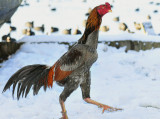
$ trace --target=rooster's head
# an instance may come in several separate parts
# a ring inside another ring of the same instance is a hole
[[[111,6],[107,1],[105,4],[101,5],[98,6],[97,9],[98,12],[101,17],[107,13],[110,12],[112,12],[111,7]]]

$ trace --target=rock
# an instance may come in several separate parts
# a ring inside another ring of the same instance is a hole
[[[56,27],[51,27],[51,33],[59,31],[60,30]]]
[[[12,26],[10,26],[9,29],[10,33],[12,31],[16,31],[16,27]]]
[[[20,5],[20,7],[29,6],[29,3],[25,2],[24,3]]]
[[[138,8],[136,8],[135,11],[138,12],[141,10]]]
[[[85,16],[89,16],[90,13],[86,13]]]
[[[23,29],[22,32],[23,35],[26,35],[27,33],[27,29]]]
[[[6,35],[3,35],[2,37],[2,41],[6,41],[7,37],[11,36],[10,35],[10,34]]]
[[[112,8],[115,6],[111,5],[111,9]]]
[[[15,42],[17,40],[15,39],[10,37],[10,34],[2,36],[2,41],[5,42]]]
[[[157,7],[158,5],[159,7],[160,3],[156,3]]]
[[[31,36],[35,35],[35,34],[31,29],[27,29],[26,35]]]
[[[88,10],[88,13],[91,13],[92,9],[90,7]]]
[[[24,6],[29,6],[29,3],[27,3],[27,0],[24,0]]]
[[[9,37],[7,37],[6,42],[16,42],[16,39]]]
[[[31,36],[36,34],[29,28],[30,29],[23,29],[22,32],[23,35],[26,35]]]
[[[43,26],[39,26],[33,28],[35,29],[33,30],[40,31],[44,32],[44,24],[41,25]]]
[[[152,22],[150,21],[146,21],[141,23],[142,29],[142,31],[145,33],[143,34],[151,35],[155,35],[156,34],[153,28]]]
[[[56,11],[56,8],[52,8],[51,11]]]
[[[7,20],[9,21],[6,21],[6,23],[11,24],[11,20]]]
[[[134,27],[135,25],[136,30],[141,30],[141,24],[139,23],[134,22]]]
[[[107,26],[101,26],[100,29],[100,31],[106,32],[109,31],[109,27]]]
[[[158,13],[158,10],[155,10],[152,12],[157,13]]]
[[[149,16],[148,14],[147,19],[150,20],[151,18],[150,14]]]
[[[87,0],[82,0],[82,2],[87,2]]]
[[[113,21],[118,22],[120,21],[119,15],[118,17],[113,18]]]
[[[84,20],[83,22],[83,26],[86,27],[86,24],[87,20]]]
[[[89,8],[87,14],[86,12],[85,16],[89,16],[89,15],[92,10],[93,9]]]
[[[132,34],[136,32],[130,31],[129,29],[125,30],[129,32],[127,33],[132,33]]]
[[[129,28],[128,27],[125,23],[120,23],[119,25],[119,29],[125,31]]]
[[[29,3],[26,3],[23,5],[28,6],[29,6]]]
[[[149,3],[149,4],[153,4],[155,2],[152,1],[150,2]]]
[[[82,34],[80,30],[78,29],[76,29],[73,33],[73,35]]]
[[[61,32],[64,34],[71,34],[71,29],[65,29]]]
[[[26,27],[33,28],[34,26],[34,22],[33,21],[31,22],[26,22],[25,25]]]
[[[22,5],[21,3],[20,7],[24,7],[23,3]]]

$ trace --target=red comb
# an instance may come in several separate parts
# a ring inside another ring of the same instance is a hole
[[[105,4],[106,6],[110,6],[110,5],[107,1]]]
[[[106,3],[99,6],[98,5],[98,10],[97,8],[99,15],[101,15],[102,16],[111,11],[111,6],[107,1]]]

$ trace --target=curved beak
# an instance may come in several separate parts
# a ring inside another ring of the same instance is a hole
[[[112,10],[109,10],[109,12],[112,12]]]

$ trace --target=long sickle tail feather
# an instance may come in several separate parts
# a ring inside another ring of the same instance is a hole
[[[17,99],[19,99],[22,94],[22,98],[24,95],[25,93],[25,97],[27,96],[32,86],[33,88],[33,93],[34,95],[38,94],[39,89],[43,86],[45,91],[46,91],[47,87],[52,87],[53,81],[54,80],[49,78],[53,78],[49,75],[51,71],[51,68],[45,65],[42,65],[38,64],[36,65],[30,65],[26,66],[19,70],[14,74],[12,76],[8,81],[5,86],[3,90],[3,92],[4,92],[11,87],[12,84],[13,86],[12,95],[14,98],[14,94],[16,86],[18,83],[17,92]],[[52,84],[51,82],[52,80]]]

